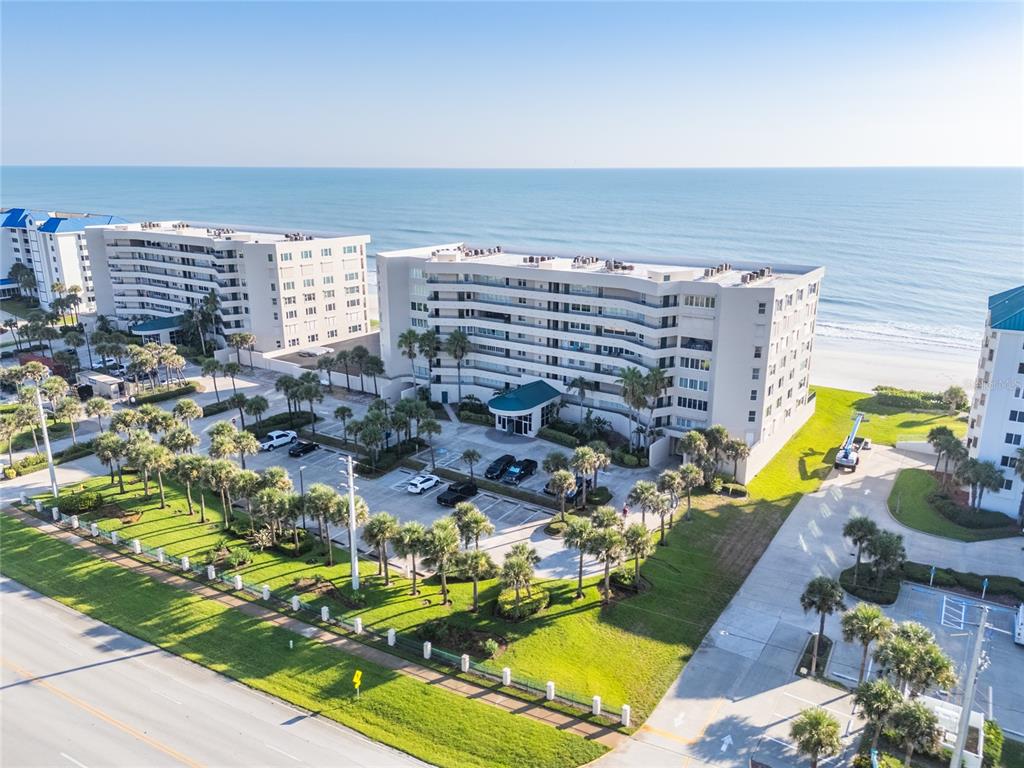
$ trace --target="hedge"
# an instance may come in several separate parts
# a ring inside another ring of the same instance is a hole
[[[904,409],[929,410],[947,410],[942,398],[942,393],[908,390],[887,386],[876,386],[873,391],[875,392],[876,402],[880,405]]]
[[[82,514],[94,511],[102,506],[104,499],[100,492],[86,491],[59,497],[58,502],[59,511],[65,515]]]
[[[47,464],[45,454],[35,453],[16,460],[13,465],[5,469],[5,476],[11,477],[9,470],[14,472],[14,476],[26,475],[44,468]],[[93,453],[91,441],[77,444],[53,453],[54,464],[59,464],[74,460]]]
[[[853,566],[840,573],[840,583],[847,592],[864,600],[883,605],[893,604],[898,596],[901,580],[928,585],[930,581],[935,588],[960,588],[980,595],[986,578],[990,580],[985,595],[1008,595],[1024,602],[1024,581],[1012,577],[1000,576],[988,576],[937,568],[932,579],[931,565],[909,561],[903,564],[902,570],[887,577],[881,585],[875,586],[870,563],[862,563],[858,585],[853,584]]]
[[[148,394],[135,395],[135,404],[142,404],[159,402],[177,398],[201,391],[200,387],[194,382],[189,382],[184,385],[168,389],[159,389]]]
[[[218,402],[216,402],[203,406],[203,413],[204,417],[216,415],[236,408],[225,399]]]
[[[297,430],[312,423],[313,419],[308,410],[290,413],[284,412],[275,414],[261,419],[258,425],[254,423],[248,424],[245,429],[260,439],[271,431],[282,429],[292,429]],[[316,420],[321,420],[319,416]]]
[[[549,595],[545,589],[535,586],[531,586],[532,595],[527,595],[524,588],[520,593],[520,605],[516,607],[516,595],[514,590],[508,589],[501,592],[498,598],[495,609],[500,616],[511,621],[519,621],[527,618],[537,613],[548,605]]]
[[[539,438],[570,448],[574,448],[578,447],[580,443],[579,439],[570,434],[553,429],[549,427],[542,427],[537,434]]]
[[[936,513],[957,525],[971,529],[987,529],[1006,528],[1009,522],[1008,516],[1000,513],[983,510],[973,510],[963,506],[955,501],[949,494],[940,490],[929,494],[926,498],[927,503],[934,509]]]
[[[481,476],[475,476],[474,481],[480,490],[485,490],[557,511],[561,509],[558,502],[553,498],[489,480]],[[459,482],[470,479],[469,475],[444,467],[437,467],[434,473],[441,477],[452,481]]]
[[[853,579],[855,566],[850,567],[841,572],[839,579],[841,586],[850,594],[863,600],[881,605],[892,605],[896,600],[900,591],[901,579],[898,572],[889,574],[879,585],[875,584],[873,571],[869,563],[861,563],[858,582],[855,585]]]
[[[470,423],[483,426],[494,427],[494,416],[480,414],[469,411],[463,409],[459,411],[458,415],[460,422]]]

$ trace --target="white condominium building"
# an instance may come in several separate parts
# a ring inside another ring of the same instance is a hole
[[[994,295],[989,298],[987,317],[970,417],[967,441],[970,457],[993,462],[1003,473],[1002,487],[997,491],[984,493],[985,508],[1016,517],[1020,514],[1024,483],[1016,471],[1021,458],[1020,451],[1024,446],[1024,285]]]
[[[256,337],[255,350],[265,352],[323,345],[368,333],[366,258],[369,235],[325,237],[293,233],[243,231],[194,225],[179,221],[165,221],[88,228],[87,239],[94,265],[98,312],[139,333],[169,340],[185,311],[200,304],[213,291],[219,299],[218,331],[224,338],[236,332],[252,332]]]
[[[33,269],[36,281],[35,293],[43,309],[49,310],[51,302],[58,297],[51,289],[54,284],[63,283],[65,287],[76,286],[81,287],[79,313],[89,313],[95,310],[95,295],[92,270],[85,235],[85,227],[125,221],[115,216],[31,210],[20,208],[12,208],[2,212],[2,269],[5,277],[14,264],[21,263]]]
[[[822,268],[785,266],[759,267],[681,263],[661,265],[582,257],[571,258],[506,252],[499,248],[471,248],[459,243],[382,253],[377,256],[382,355],[389,372],[413,371],[396,342],[402,331],[435,329],[443,339],[457,327],[468,335],[473,348],[462,362],[463,395],[472,394],[489,403],[497,428],[533,436],[557,411],[562,392],[575,404],[571,383],[580,376],[591,384],[583,403],[624,435],[630,431],[630,409],[623,401],[618,381],[625,368],[663,369],[670,383],[653,410],[653,423],[666,436],[651,448],[652,462],[662,463],[687,431],[720,423],[750,446],[750,457],[740,467],[740,478],[751,478],[814,410],[808,387],[819,290],[824,273]],[[443,352],[433,363],[432,396],[445,402],[458,398],[456,362]],[[414,374],[419,384],[428,381],[428,363],[419,357]],[[564,409],[562,418],[579,419],[578,407]],[[646,423],[652,414],[645,412],[632,417]]]

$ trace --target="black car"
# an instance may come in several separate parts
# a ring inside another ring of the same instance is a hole
[[[478,491],[476,484],[471,481],[465,481],[451,484],[444,491],[437,496],[437,503],[441,505],[451,507],[474,496]]]
[[[510,466],[505,474],[503,481],[505,484],[518,485],[537,470],[538,464],[535,460],[529,459],[524,459],[515,462]]]
[[[486,479],[499,480],[516,460],[514,455],[506,454],[493,461],[488,467],[485,472]]]
[[[577,498],[581,497],[582,490],[585,484],[588,491],[592,489],[593,485],[593,480],[589,477],[585,479],[578,475],[575,478],[575,489],[566,495],[566,502],[570,504],[575,502]],[[543,489],[543,493],[550,496],[556,496],[554,491],[551,487],[550,479]]]
[[[289,448],[288,452],[289,456],[296,457],[303,456],[317,450],[320,446],[316,442],[299,441]]]

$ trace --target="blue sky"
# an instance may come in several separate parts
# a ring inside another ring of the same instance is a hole
[[[1023,161],[1021,4],[1013,3],[794,3],[568,4],[116,3],[17,3],[4,1],[2,24],[2,162],[13,164],[167,164],[287,166],[600,167],[951,165],[1021,165]]]

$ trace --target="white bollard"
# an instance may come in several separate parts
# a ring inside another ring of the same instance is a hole
[[[548,681],[546,685],[546,698],[549,702],[555,698],[555,686],[554,682]]]
[[[329,610],[328,606],[321,606],[321,621],[328,622],[330,617]]]
[[[93,537],[99,537],[99,529],[97,523],[90,523],[90,535]]]
[[[23,505],[27,503],[27,497],[25,493],[20,491],[19,496],[20,504],[22,504]]]
[[[354,622],[354,630],[356,634],[363,634],[363,625],[361,617],[355,617]]]
[[[423,658],[427,660],[431,659],[432,646],[431,642],[425,641],[423,644]]]
[[[270,589],[268,585],[262,585],[262,599],[269,602],[271,597]]]
[[[389,629],[387,632],[387,645],[393,647],[396,643],[396,629]]]
[[[623,704],[621,710],[621,716],[620,720],[621,724],[625,727],[630,727],[631,707],[627,704]]]
[[[181,556],[181,566],[182,570],[186,572],[190,570],[190,562],[188,556]]]
[[[164,564],[166,560],[166,555],[164,550],[162,547],[157,549],[157,558],[160,565]]]
[[[111,531],[111,541],[112,545],[116,545],[120,542],[120,537],[119,533],[115,530],[116,531]]]
[[[502,670],[502,684],[505,686],[511,686],[511,669],[505,666]]]
[[[60,514],[58,506],[53,506],[51,509],[52,520],[56,522],[60,520]]]
[[[243,588],[243,583],[241,575],[235,575],[233,578],[233,586],[236,591],[241,591]]]
[[[132,539],[132,549],[134,554],[139,555],[141,554],[142,548],[141,542],[138,538]]]
[[[43,506],[41,500],[36,499],[34,502],[35,509],[37,514],[41,514],[42,512]]]
[[[470,658],[467,654],[462,654],[460,661],[460,668],[463,673],[469,672]]]
[[[300,608],[300,602],[298,596],[293,596],[291,599],[291,609],[297,612]]]
[[[72,515],[70,519],[70,527],[73,529],[79,529],[79,519],[77,515]]]
[[[594,695],[592,702],[592,714],[596,716],[601,715],[602,709],[602,703],[600,695]]]
[[[211,564],[207,566],[206,571],[206,575],[209,580],[213,580],[216,576],[216,571],[214,566]]]

